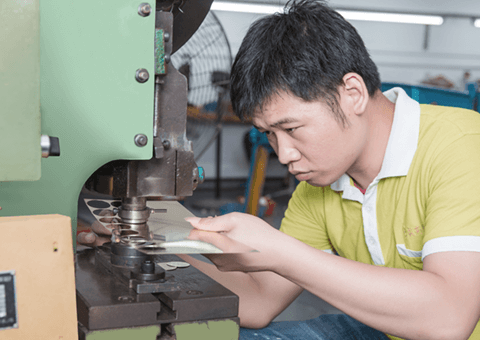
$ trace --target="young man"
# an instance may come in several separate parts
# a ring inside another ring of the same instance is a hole
[[[189,220],[195,228],[189,237],[207,241],[236,254],[210,256],[216,267],[191,258],[187,260],[239,295],[241,326],[258,330],[241,329],[242,340],[263,336],[276,339],[383,339],[392,338],[425,339],[480,339],[480,327],[475,328],[480,316],[480,135],[480,116],[473,111],[417,104],[399,88],[381,94],[378,72],[356,30],[337,13],[318,1],[303,0],[289,3],[286,13],[264,17],[251,27],[241,47],[232,70],[232,101],[235,112],[242,118],[252,117],[255,126],[266,133],[281,162],[301,181],[292,198],[279,232],[257,217],[238,213],[212,218]],[[304,288],[343,311],[347,315],[323,316],[307,322],[269,323],[300,294]],[[246,249],[255,249],[259,252],[239,253]]]

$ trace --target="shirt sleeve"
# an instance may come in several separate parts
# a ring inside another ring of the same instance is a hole
[[[473,251],[480,252],[480,134],[468,134],[459,138],[446,147],[436,153],[429,172],[428,198],[426,202],[425,230],[424,245],[422,252],[422,259],[432,253],[448,251]]]
[[[284,217],[281,224],[280,231],[285,233],[315,248],[326,251],[330,253],[334,251],[329,239],[325,225],[324,212],[324,188],[314,187],[302,181],[297,187],[290,200]]]

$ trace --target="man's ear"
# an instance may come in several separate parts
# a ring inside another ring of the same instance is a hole
[[[362,77],[359,74],[351,72],[344,75],[343,80],[344,84],[342,87],[341,95],[342,101],[346,101],[343,104],[351,108],[355,114],[360,115],[365,111],[369,100],[369,96],[368,91]]]

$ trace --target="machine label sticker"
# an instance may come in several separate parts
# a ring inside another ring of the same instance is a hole
[[[15,289],[15,271],[8,271],[4,272],[0,272],[0,330],[18,327],[17,318],[16,294]]]
[[[6,300],[5,289],[5,285],[1,284],[0,287],[0,318],[4,318],[6,315]]]

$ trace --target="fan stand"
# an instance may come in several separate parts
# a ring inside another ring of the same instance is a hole
[[[215,188],[215,198],[196,200],[192,203],[192,207],[201,211],[201,215],[220,215],[220,208],[225,205],[236,202],[232,199],[221,198],[221,169],[222,161],[221,163],[222,139],[222,130],[219,128],[216,138],[216,154],[215,159],[216,165]],[[228,80],[218,82],[213,81],[219,88],[219,92],[216,110],[217,118],[217,124],[221,124],[225,103],[225,98],[227,97],[228,87]],[[214,79],[217,75],[213,74]]]

